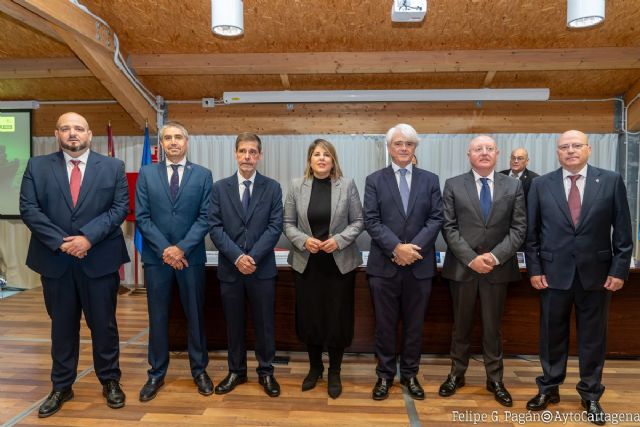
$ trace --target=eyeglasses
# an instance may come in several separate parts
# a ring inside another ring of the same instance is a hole
[[[474,153],[479,154],[485,151],[490,154],[496,152],[497,150],[497,148],[492,146],[477,146],[473,148],[470,151]]]
[[[522,161],[526,160],[526,157],[522,156],[511,156],[511,160],[514,161],[522,162]]]
[[[578,151],[588,145],[589,144],[581,143],[575,143],[573,144],[566,144],[560,145],[556,148],[561,151],[568,151],[571,149]]]
[[[400,140],[396,141],[392,141],[391,145],[395,147],[396,148],[400,148],[404,146],[404,147],[409,148],[413,148],[416,146],[416,142],[410,141],[403,141]]]

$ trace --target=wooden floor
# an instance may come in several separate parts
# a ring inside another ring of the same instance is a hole
[[[121,295],[118,304],[118,321],[121,343],[122,386],[127,395],[127,405],[115,411],[106,406],[91,364],[91,347],[88,329],[83,325],[79,376],[74,388],[75,396],[59,413],[46,419],[37,419],[37,408],[50,390],[49,320],[45,312],[41,289],[34,289],[0,300],[0,425],[106,426],[151,425],[157,426],[202,425],[231,426],[335,426],[474,425],[474,420],[484,419],[486,425],[548,425],[542,422],[532,422],[529,417],[538,415],[524,410],[525,402],[536,393],[535,378],[541,371],[536,357],[509,358],[505,362],[505,382],[513,396],[516,405],[508,410],[500,406],[484,388],[484,373],[481,361],[473,360],[467,374],[467,385],[451,398],[439,398],[436,390],[449,371],[449,359],[439,356],[423,356],[420,377],[427,395],[425,401],[414,401],[404,394],[401,387],[394,385],[390,398],[379,403],[371,400],[370,393],[375,377],[373,355],[346,355],[343,367],[343,395],[337,400],[328,399],[324,380],[314,390],[302,393],[299,387],[308,367],[303,353],[277,353],[291,358],[288,364],[276,366],[276,376],[282,387],[282,395],[276,399],[267,397],[257,383],[251,353],[249,382],[228,395],[204,397],[198,394],[190,376],[186,354],[173,354],[165,385],[155,400],[145,403],[138,402],[137,395],[146,378],[147,311],[145,294]],[[640,360],[609,360],[606,365],[604,381],[608,389],[601,402],[606,411],[615,416],[633,416],[640,420]],[[580,414],[580,400],[574,388],[577,378],[577,360],[570,360],[566,384],[561,389],[562,403],[550,407],[552,416],[575,417],[566,422],[556,418],[555,425],[589,425],[576,419]],[[208,372],[216,383],[226,375],[225,352],[212,352]],[[638,427],[640,421],[617,424]]]

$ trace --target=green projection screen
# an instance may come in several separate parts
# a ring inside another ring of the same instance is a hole
[[[0,110],[0,218],[19,218],[19,193],[22,176],[31,154],[31,110]]]

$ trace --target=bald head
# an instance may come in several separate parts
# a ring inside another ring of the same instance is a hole
[[[82,116],[74,112],[70,112],[61,115],[58,119],[56,126],[55,135],[61,149],[72,157],[78,157],[88,150],[90,146],[92,135],[87,120]]]
[[[511,154],[510,161],[510,168],[513,173],[519,174],[527,167],[529,159],[527,150],[522,147],[520,147],[513,150]]]

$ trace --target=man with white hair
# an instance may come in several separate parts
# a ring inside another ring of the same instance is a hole
[[[423,325],[433,277],[436,273],[435,251],[434,244],[442,224],[442,201],[438,176],[412,165],[412,158],[419,141],[415,129],[407,124],[398,124],[387,132],[386,138],[387,148],[392,160],[391,165],[367,176],[364,199],[364,215],[366,228],[372,240],[367,267],[376,320],[375,349],[378,360],[376,371],[378,378],[372,393],[373,400],[386,400],[396,374],[396,336],[398,319],[403,321],[403,346],[400,356],[400,382],[414,399],[424,399],[424,392],[417,378],[420,360]]]

